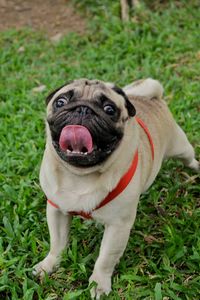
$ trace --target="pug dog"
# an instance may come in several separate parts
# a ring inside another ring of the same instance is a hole
[[[140,195],[150,187],[159,172],[163,160],[172,157],[178,158],[188,167],[199,172],[199,163],[195,158],[194,150],[183,131],[174,120],[166,104],[162,99],[163,89],[158,81],[149,78],[145,80],[137,81],[121,89],[113,84],[97,80],[79,79],[65,85],[53,92],[47,97],[46,144],[40,174],[40,180],[41,186],[47,198],[47,219],[50,236],[50,250],[47,256],[34,267],[34,274],[42,277],[46,273],[52,273],[58,265],[63,251],[68,243],[69,232],[72,216],[76,215],[102,223],[105,228],[99,254],[89,281],[97,283],[91,290],[91,297],[97,299],[103,294],[108,295],[111,290],[111,277],[114,269],[126,247],[135,218]]]

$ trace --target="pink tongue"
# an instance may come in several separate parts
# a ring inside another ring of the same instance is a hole
[[[59,141],[60,148],[65,151],[68,150],[76,152],[90,153],[93,149],[93,144],[92,137],[89,131],[86,127],[79,125],[67,125],[62,129]]]

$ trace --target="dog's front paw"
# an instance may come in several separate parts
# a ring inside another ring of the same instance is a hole
[[[91,289],[91,298],[94,299],[100,299],[101,295],[105,294],[107,295],[110,293],[111,289],[111,276],[109,276],[106,274],[94,271],[89,280],[90,283],[94,282],[98,285]]]
[[[56,269],[58,261],[56,257],[49,254],[46,258],[37,264],[33,267],[33,275],[38,276],[42,279],[46,273],[50,274]]]

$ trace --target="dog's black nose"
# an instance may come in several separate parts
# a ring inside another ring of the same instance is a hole
[[[74,110],[77,112],[82,115],[87,115],[92,113],[92,111],[89,107],[85,106],[79,106]]]

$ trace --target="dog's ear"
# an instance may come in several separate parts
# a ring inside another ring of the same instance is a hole
[[[73,82],[74,81],[71,81],[67,82],[61,86],[59,87],[48,95],[46,98],[46,105],[48,105],[48,104],[56,92],[58,91],[63,87]]]
[[[133,104],[132,104],[123,90],[117,86],[114,86],[112,89],[117,93],[121,95],[125,100],[126,107],[128,111],[129,116],[131,116],[131,117],[135,116],[136,112],[136,110]]]
[[[55,90],[50,93],[46,98],[46,105],[48,105],[48,104],[56,92],[66,85],[67,84],[65,84],[61,86]]]

